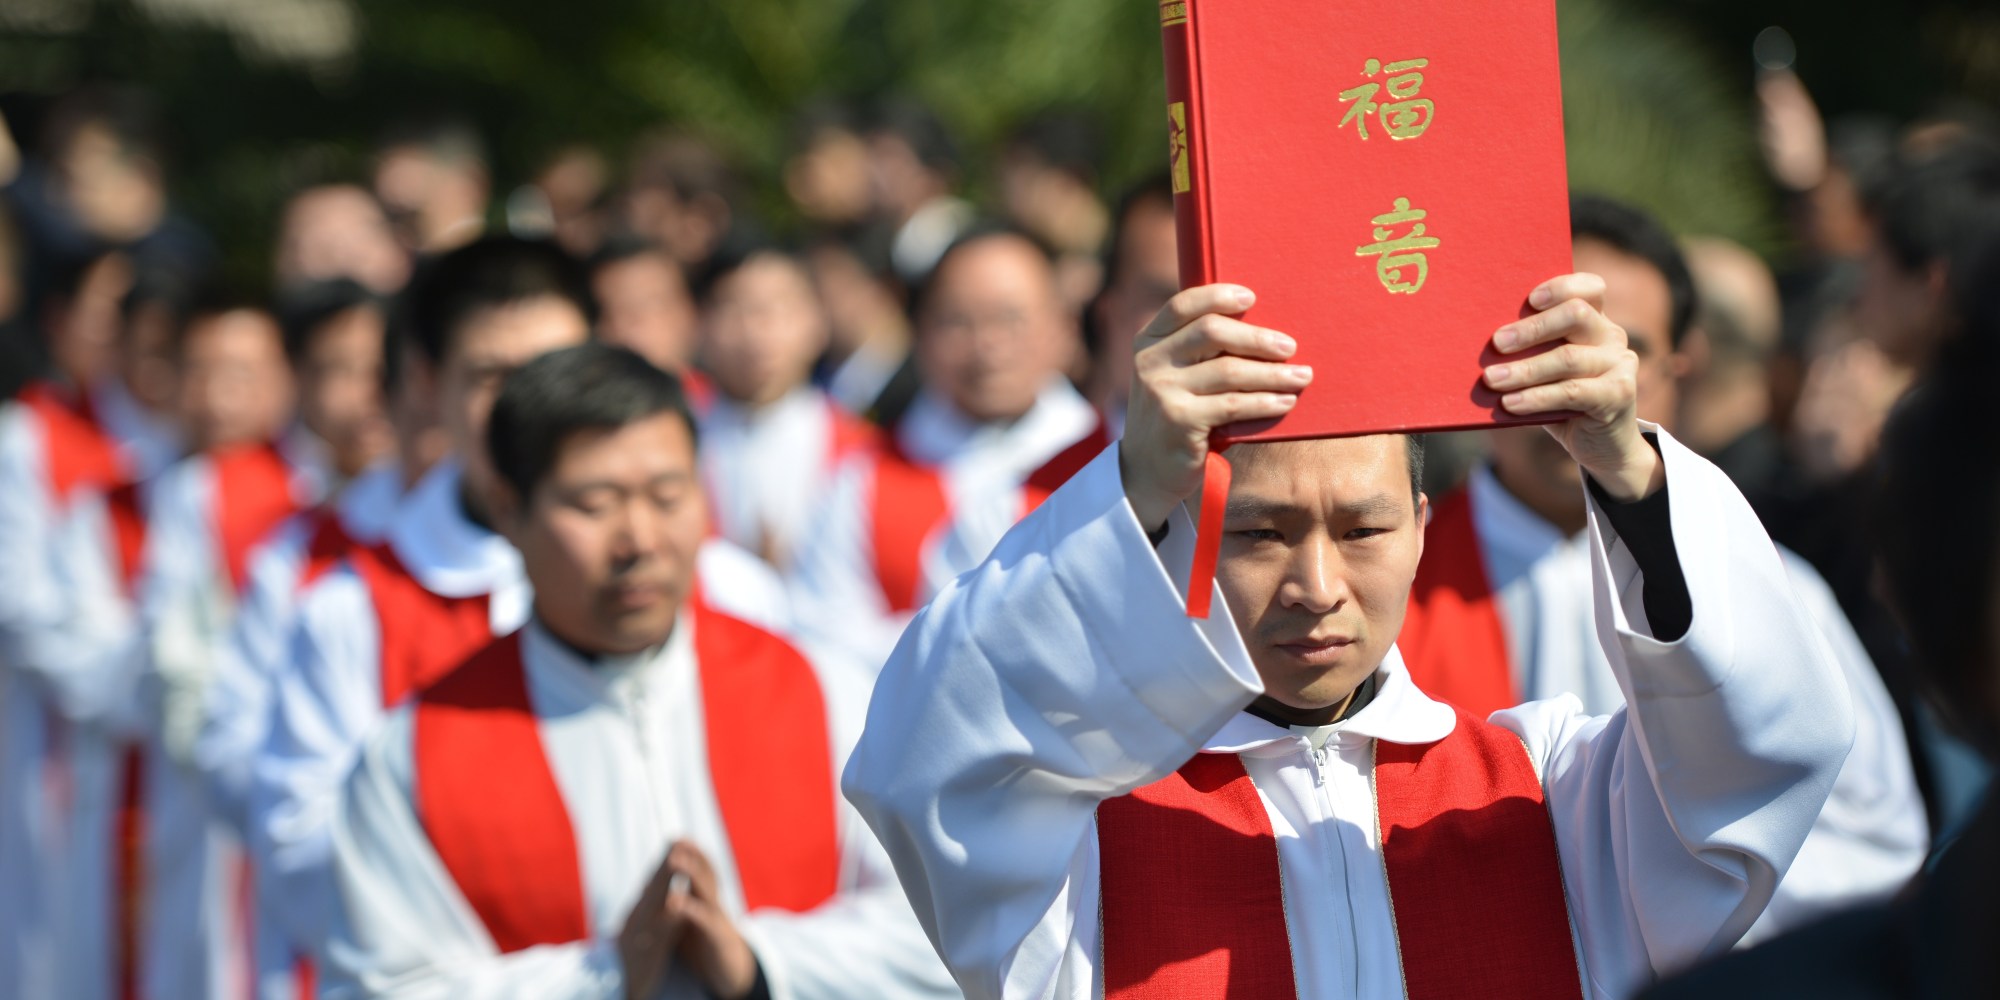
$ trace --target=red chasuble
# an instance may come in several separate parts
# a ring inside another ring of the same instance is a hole
[[[588,939],[591,931],[574,826],[542,744],[516,633],[493,643],[419,696],[412,729],[415,810],[443,864],[503,953]],[[836,894],[840,867],[833,764],[824,698],[811,664],[783,639],[695,602],[693,620],[711,780],[748,909],[811,910]]]
[[[292,493],[292,468],[274,445],[266,443],[218,450],[208,457],[214,473],[213,524],[231,585],[239,594],[248,584],[250,555],[256,544],[300,508]]]
[[[1407,745],[1376,741],[1375,784],[1383,856],[1406,992],[1410,1000],[1545,1000],[1581,997],[1580,975],[1573,946],[1555,837],[1538,777],[1517,735],[1459,711],[1452,734],[1432,744]],[[1104,984],[1107,1000],[1251,999],[1296,995],[1284,901],[1286,892],[1311,893],[1312,887],[1283,885],[1273,828],[1257,791],[1237,755],[1203,753],[1155,784],[1101,804],[1097,813]]]
[[[378,625],[382,706],[390,709],[413,691],[424,688],[493,640],[487,595],[456,598],[440,596],[424,588],[386,545],[353,548],[348,563],[368,590]]]
[[[1427,533],[1425,552],[1414,581],[1397,645],[1413,680],[1424,693],[1482,718],[1522,702],[1512,673],[1506,632],[1480,549],[1469,490],[1462,487],[1437,501]]]

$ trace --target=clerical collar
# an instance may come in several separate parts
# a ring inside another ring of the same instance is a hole
[[[1353,717],[1374,700],[1379,687],[1379,674],[1370,674],[1355,690],[1349,702],[1336,717],[1324,726],[1294,725],[1274,715],[1261,711],[1253,704],[1244,710],[1263,720],[1313,739],[1315,750],[1324,744],[1327,735],[1341,723]]]

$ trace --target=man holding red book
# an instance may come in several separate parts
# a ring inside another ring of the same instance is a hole
[[[1615,714],[1590,718],[1567,696],[1476,718],[1426,697],[1393,648],[1425,538],[1418,449],[1396,435],[1235,446],[1214,589],[1231,613],[1204,620],[1183,615],[1195,527],[1182,505],[1201,488],[1211,433],[1227,424],[1284,416],[1317,373],[1293,363],[1293,338],[1234,319],[1255,301],[1238,285],[1184,290],[1142,335],[1124,440],[1075,476],[917,618],[885,668],[843,787],[885,843],[932,941],[970,997],[1615,996],[1735,942],[1763,909],[1812,825],[1852,739],[1851,706],[1839,671],[1751,509],[1720,472],[1635,415],[1635,356],[1602,310],[1603,280],[1581,273],[1552,279],[1530,292],[1530,315],[1498,329],[1483,380],[1509,415],[1561,417],[1549,430],[1586,474],[1597,640],[1628,698]]]

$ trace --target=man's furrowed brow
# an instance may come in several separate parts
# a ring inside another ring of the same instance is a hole
[[[1225,519],[1233,520],[1269,521],[1298,514],[1304,509],[1297,504],[1265,497],[1251,496],[1230,497],[1225,512]]]

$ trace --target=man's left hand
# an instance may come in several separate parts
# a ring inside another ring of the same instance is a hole
[[[1664,462],[1641,434],[1636,417],[1636,355],[1628,347],[1625,331],[1602,314],[1605,281],[1594,274],[1581,273],[1558,277],[1536,288],[1529,297],[1530,306],[1543,311],[1500,328],[1492,340],[1497,351],[1513,356],[1539,345],[1562,345],[1534,357],[1512,358],[1486,368],[1484,382],[1502,395],[1501,406],[1518,416],[1572,412],[1572,417],[1546,427],[1578,463],[1611,497],[1623,501],[1639,500],[1658,490],[1665,482]]]
[[[714,997],[729,1000],[744,997],[755,987],[759,965],[753,951],[722,907],[716,873],[707,857],[690,841],[682,840],[671,845],[665,864],[676,874],[685,877],[687,891],[670,893],[667,902],[668,912],[684,921],[678,955]]]

